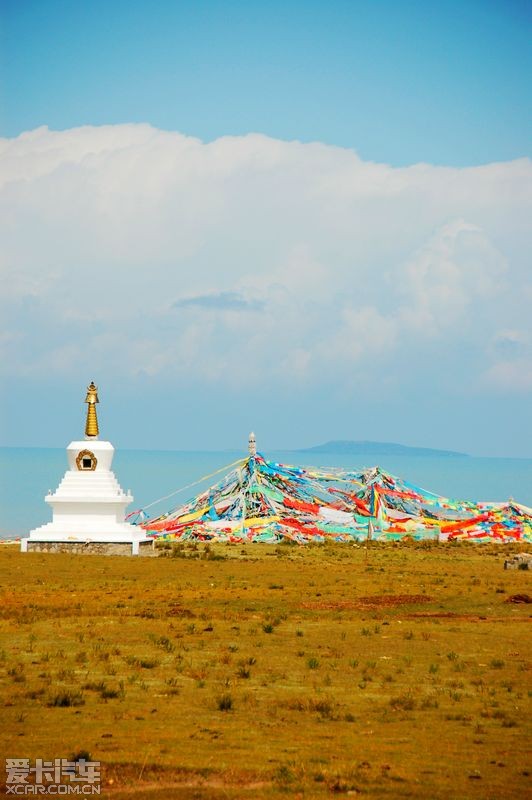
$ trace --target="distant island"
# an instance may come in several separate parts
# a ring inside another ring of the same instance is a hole
[[[390,442],[358,441],[334,440],[313,447],[300,449],[296,452],[309,453],[328,453],[340,455],[362,455],[395,456],[400,455],[411,456],[464,458],[469,455],[461,452],[420,447],[412,447]]]

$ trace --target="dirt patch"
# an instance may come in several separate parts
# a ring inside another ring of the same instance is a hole
[[[404,615],[403,619],[447,619],[455,621],[482,622],[508,622],[508,616],[488,616],[472,614],[463,614],[451,612],[414,612]],[[511,618],[512,624],[516,622],[532,622],[532,617]]]
[[[359,598],[358,602],[359,606],[378,607],[390,607],[404,605],[414,605],[432,602],[433,598],[425,594],[415,595],[403,594],[405,595],[377,595]]]
[[[186,618],[195,618],[196,615],[190,610],[180,605],[172,605],[167,612],[167,616],[174,616]]]
[[[511,596],[507,598],[506,603],[522,604],[528,604],[532,602],[532,598],[527,594],[517,594]]]
[[[301,608],[316,610],[358,610],[362,609],[392,607],[404,605],[414,605],[431,602],[433,598],[427,595],[406,595],[378,595],[362,597],[351,601],[314,601],[301,604]]]
[[[220,798],[234,796],[231,792],[236,791],[249,793],[251,798],[256,798],[259,790],[269,787],[270,783],[263,782],[237,783],[233,784],[221,780],[197,778],[197,780],[187,779],[180,782],[160,782],[156,783],[140,782],[133,786],[106,785],[101,787],[110,795],[140,797],[144,798],[153,794],[153,798],[160,797],[160,792],[169,792],[169,797],[173,796],[172,792],[179,792],[175,796],[186,798],[194,797],[198,800]]]
[[[257,774],[246,771],[230,770],[223,772],[207,769],[196,770],[185,767],[170,768],[154,764],[148,765],[129,764],[119,765],[107,765],[103,770],[102,779],[102,787],[108,793],[124,795],[132,795],[148,793],[156,793],[163,790],[208,789],[230,790],[239,789],[252,792],[271,784],[263,780]]]

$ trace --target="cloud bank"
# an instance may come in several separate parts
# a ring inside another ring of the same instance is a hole
[[[530,224],[532,216],[532,163],[527,159],[463,169],[418,164],[403,169],[361,160],[354,151],[325,145],[279,141],[258,134],[221,138],[209,143],[142,125],[120,125],[53,132],[44,127],[0,143],[0,221],[3,331],[0,341],[3,377],[68,376],[90,361],[95,374],[121,380],[138,374],[220,388],[245,382],[273,388],[296,384],[305,389],[340,382],[347,393],[364,388],[399,393],[406,385],[445,391],[520,393],[532,391]]]

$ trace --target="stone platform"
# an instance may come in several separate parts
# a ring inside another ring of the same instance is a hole
[[[36,541],[26,540],[25,552],[68,553],[87,555],[119,555],[128,556],[135,555],[152,557],[157,555],[153,540],[134,542],[107,542],[89,541],[85,542],[75,541]]]

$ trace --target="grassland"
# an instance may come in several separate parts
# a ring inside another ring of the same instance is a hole
[[[102,762],[102,795],[117,798],[250,798],[354,796],[373,798],[523,798],[530,789],[527,744],[530,688],[529,638],[530,604],[507,602],[510,596],[530,593],[530,572],[502,570],[508,548],[476,546],[374,546],[368,552],[354,546],[225,546],[173,549],[154,559],[19,553],[14,546],[0,549],[0,649],[1,757],[50,758],[87,754]]]

